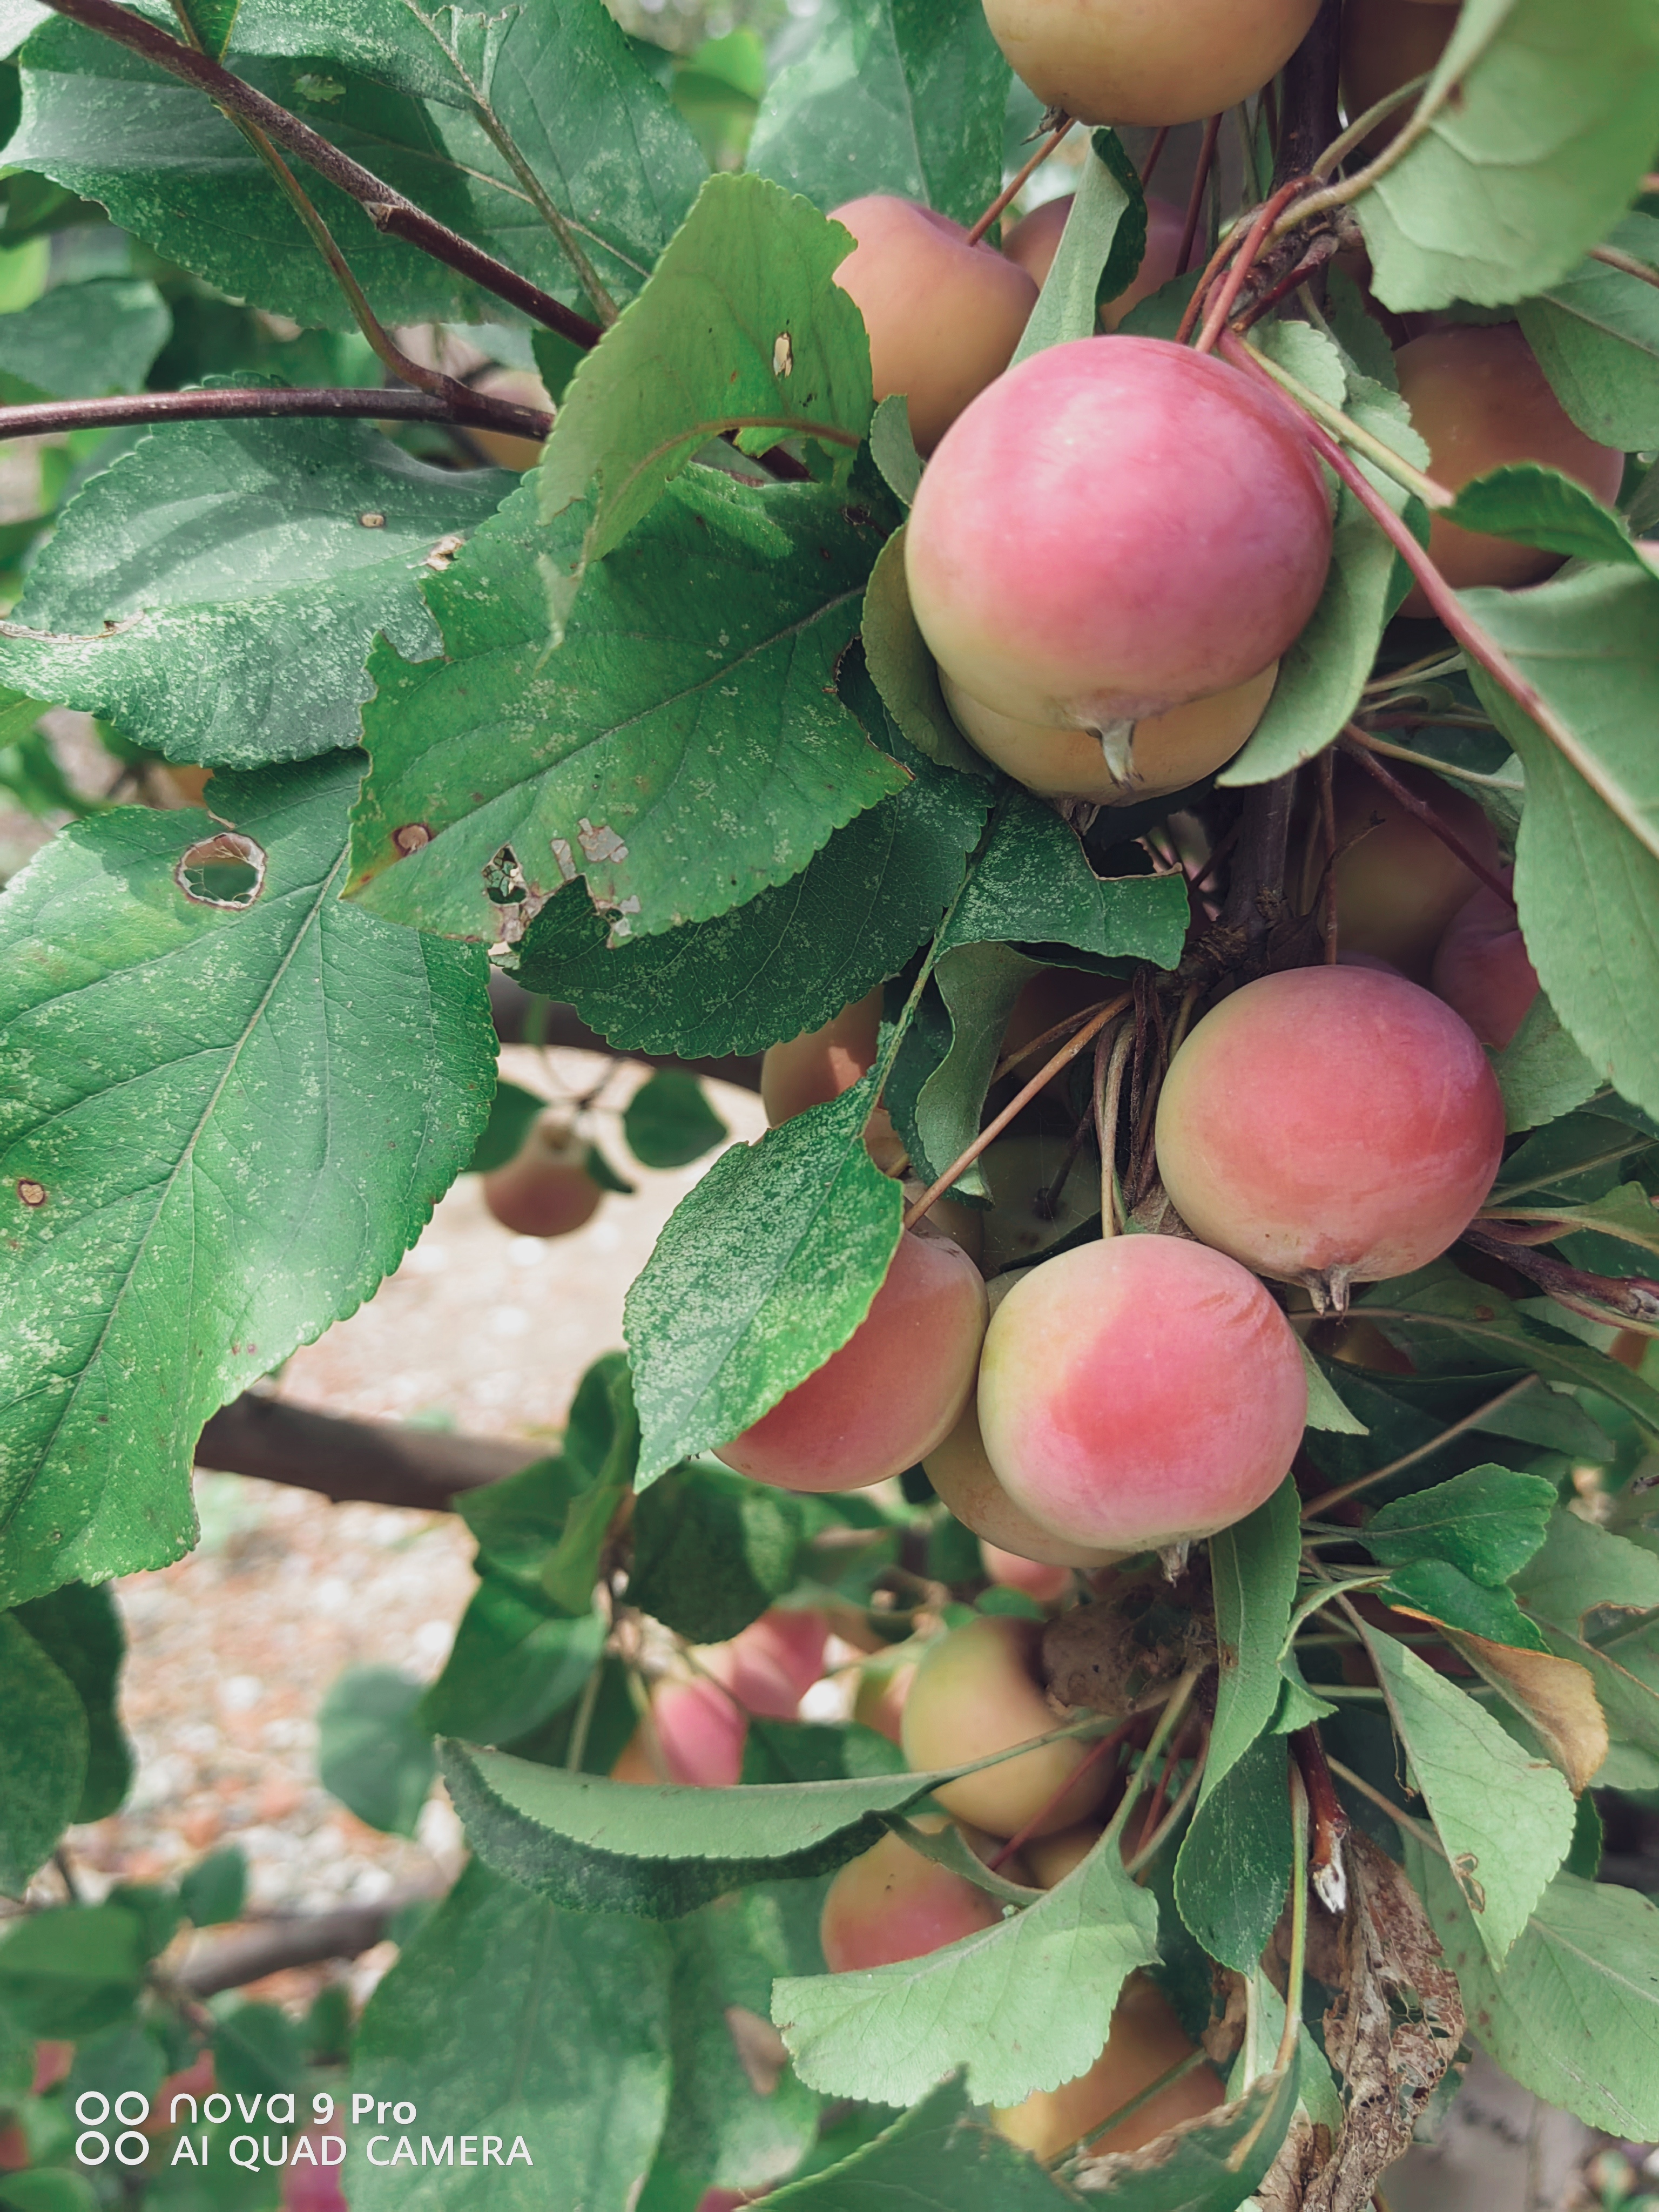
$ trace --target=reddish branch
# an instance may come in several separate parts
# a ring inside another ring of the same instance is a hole
[[[439,1893],[430,1888],[397,1893],[373,1905],[349,1906],[316,1915],[276,1918],[208,1942],[194,1949],[172,1982],[192,1997],[204,1999],[284,1970],[358,1956],[384,1939],[395,1916],[407,1905],[434,1898]]]
[[[1501,877],[1481,860],[1438,813],[1386,767],[1368,745],[1364,732],[1351,724],[1339,741],[1342,750],[1386,790],[1396,804],[1419,821],[1448,848],[1480,883],[1513,908],[1515,902],[1511,890]]]
[[[430,422],[490,428],[531,439],[545,439],[552,424],[550,414],[486,394],[467,392],[465,401],[440,400],[424,392],[394,389],[229,387],[52,401],[0,409],[0,440],[90,428],[187,421],[301,416]]]
[[[343,1419],[270,1397],[246,1393],[209,1419],[196,1450],[200,1466],[310,1490],[337,1502],[361,1501],[430,1512],[450,1509],[457,1495],[510,1475],[545,1454],[532,1443]]]

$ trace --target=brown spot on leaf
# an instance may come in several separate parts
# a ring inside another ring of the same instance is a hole
[[[382,511],[366,511],[359,514],[358,520],[361,526],[368,529],[385,528],[386,518]]]
[[[402,825],[392,832],[392,842],[399,854],[409,855],[432,842],[432,832],[425,823],[416,822]]]
[[[47,1193],[44,1186],[30,1178],[21,1178],[16,1184],[17,1194],[24,1206],[37,1210],[46,1203]]]

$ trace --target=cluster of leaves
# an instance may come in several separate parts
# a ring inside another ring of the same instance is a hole
[[[118,1804],[125,1786],[113,1613],[94,1586],[179,1557],[192,1540],[191,1449],[206,1419],[246,1384],[351,1310],[394,1267],[453,1178],[489,1164],[529,1109],[493,1083],[491,959],[574,1006],[619,1049],[704,1059],[787,1038],[888,986],[881,1067],[836,1104],[724,1155],[675,1215],[628,1309],[629,1351],[584,1383],[562,1455],[477,1496],[478,1584],[442,1676],[348,1678],[323,1716],[325,1772],[378,1826],[412,1829],[437,1738],[476,1856],[452,1895],[408,1942],[354,2037],[354,2079],[376,2096],[535,2129],[562,2202],[680,2211],[794,2170],[777,2197],[817,2212],[896,2189],[958,2212],[1076,2200],[1231,2211],[1301,2142],[1333,2143],[1352,2177],[1394,2156],[1460,2045],[1615,2134],[1659,2136],[1659,1917],[1597,1879],[1595,1802],[1659,1790],[1659,1535],[1645,1516],[1659,1398],[1607,1328],[1548,1300],[1507,1297],[1449,1261],[1374,1288],[1360,1312],[1412,1363],[1411,1375],[1321,1363],[1304,1477],[1370,1480],[1361,1518],[1301,1518],[1290,1485],[1210,1548],[1214,1626],[1224,1660],[1192,1808],[1136,1881],[1108,1847],[981,1940],[872,1977],[835,1978],[816,1948],[817,1886],[944,1778],[897,1774],[866,1731],[753,1729],[744,1787],[673,1799],[603,1779],[632,1729],[615,1603],[693,1643],[717,1641],[774,1603],[832,1600],[890,1638],[914,1626],[917,1547],[955,1605],[981,1601],[962,1531],[925,1500],[905,1507],[758,1492],[702,1456],[765,1412],[848,1340],[879,1285],[900,1233],[901,1198],[861,1141],[878,1086],[919,1173],[947,1171],[979,1130],[1009,1009],[1045,967],[1152,986],[1191,950],[1187,883],[1139,840],[1152,817],[1096,824],[1089,842],[973,756],[953,731],[905,602],[896,539],[920,466],[899,409],[875,404],[857,311],[834,284],[848,237],[823,211],[886,189],[970,221],[997,190],[1011,116],[1025,116],[976,4],[835,0],[767,80],[751,41],[676,65],[629,41],[597,0],[548,0],[502,15],[413,0],[184,0],[197,44],[605,335],[580,360],[319,176],[307,189],[386,325],[435,324],[485,362],[532,363],[562,399],[538,469],[520,483],[429,428],[247,418],[83,432],[41,463],[40,514],[2,541],[0,777],[31,805],[71,811],[39,716],[82,709],[120,757],[212,770],[203,807],[88,807],[11,884],[0,905],[0,1890],[21,1893],[65,1827]],[[1514,1131],[1495,1204],[1548,1224],[1569,1270],[1644,1273],[1659,1246],[1659,203],[1641,196],[1659,127],[1659,45],[1647,1],[1469,0],[1400,150],[1354,199],[1376,298],[1394,311],[1513,312],[1565,405],[1632,459],[1620,512],[1534,467],[1480,484],[1458,519],[1571,556],[1557,580],[1525,594],[1466,594],[1463,611],[1533,687],[1530,708],[1492,673],[1492,651],[1425,683],[1383,633],[1406,579],[1363,503],[1345,490],[1325,596],[1216,805],[1315,759],[1358,712],[1420,702],[1420,758],[1483,779],[1545,994],[1499,1067]],[[310,234],[258,147],[190,87],[30,0],[0,6],[14,60],[0,395],[11,402],[225,380],[363,387],[380,373]],[[74,2085],[156,2081],[192,2049],[162,1955],[180,1915],[234,1911],[233,1883],[27,1912],[0,1944],[0,2075],[48,2172]],[[1132,1970],[1161,1976],[1194,2032],[1217,1969],[1244,2002],[1251,2033],[1219,2111],[1153,2169],[1115,2160],[1055,2178],[991,2135],[975,2115],[1081,2070]],[[1360,294],[1333,277],[1326,313],[1252,337],[1273,374],[1359,436],[1358,465],[1414,529],[1409,422]],[[1288,1893],[1299,1892],[1286,1741],[1316,1727],[1355,1824],[1342,1949],[1301,2030],[1264,1966]],[[1097,295],[1133,273],[1145,222],[1139,188],[1109,133],[1091,152],[1030,347],[1092,329]],[[232,2010],[213,2032],[216,2066],[268,2092],[339,2056],[343,2025]],[[712,1140],[661,1076],[635,1102],[635,1155],[655,1165]],[[77,2046],[70,2085],[32,2095],[24,2054],[46,2036]],[[1143,302],[1128,327],[1167,335],[1190,283]],[[1612,1519],[1574,1510],[1575,1468],[1600,1469]],[[1425,2058],[1379,1994],[1431,2023]],[[275,2180],[232,2177],[242,2205],[273,2201]]]

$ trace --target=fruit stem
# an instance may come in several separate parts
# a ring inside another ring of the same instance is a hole
[[[1056,149],[1073,126],[1073,118],[1062,115],[1054,128],[1019,171],[991,203],[968,233],[966,242],[970,247],[981,242],[991,227],[1017,196],[1034,173]]]
[[[1201,331],[1194,343],[1194,350],[1206,354],[1215,347],[1259,253],[1266,243],[1273,218],[1303,188],[1303,179],[1293,179],[1278,187],[1258,213],[1212,305],[1208,307]]]
[[[1368,748],[1376,754],[1411,765],[1423,767],[1464,783],[1515,794],[1524,794],[1525,785],[1523,781],[1479,773],[1446,761],[1382,740],[1372,730],[1364,732]]]
[[[903,1230],[911,1229],[952,1186],[1054,1075],[1066,1067],[1115,1015],[1121,1013],[1129,1004],[1132,994],[1126,993],[1101,1009],[1052,1057],[938,1179],[908,1207],[902,1222]]]
[[[1319,760],[1319,800],[1325,857],[1322,892],[1322,925],[1325,964],[1336,964],[1339,954],[1339,938],[1335,870],[1338,846],[1334,795],[1334,760],[1332,748],[1327,747]]]
[[[1153,173],[1163,154],[1170,134],[1171,126],[1166,125],[1158,129],[1139,176],[1144,192],[1149,185]]]
[[[1224,357],[1230,357],[1229,346],[1236,345],[1247,354],[1258,369],[1267,374],[1304,410],[1370,459],[1381,471],[1422,500],[1432,510],[1442,510],[1455,504],[1456,495],[1413,465],[1383,441],[1310,389],[1239,335],[1231,333],[1218,346]]]
[[[1397,804],[1425,824],[1486,888],[1498,896],[1513,910],[1516,903],[1511,889],[1497,872],[1487,866],[1455,831],[1373,755],[1367,734],[1350,721],[1337,742],[1346,757],[1352,759],[1388,791]]]
[[[1303,1506],[1301,1517],[1304,1522],[1321,1517],[1331,1509],[1375,1484],[1395,1476],[1435,1453],[1459,1436],[1482,1425],[1490,1416],[1509,1405],[1539,1381],[1536,1374],[1528,1374],[1441,1432],[1437,1437],[1381,1468],[1319,1494]]]
[[[1222,112],[1211,117],[1206,125],[1197,161],[1175,270],[1177,276],[1184,273],[1198,231],[1205,192],[1212,171],[1223,118]]]
[[[1322,183],[1358,147],[1379,122],[1419,94],[1427,84],[1431,72],[1425,72],[1382,96],[1344,130],[1310,166],[1310,179]]]
[[[1208,1742],[1194,1764],[1183,1785],[1151,1838],[1143,1841],[1133,1857],[1126,1864],[1125,1872],[1136,1879],[1158,1855],[1189,1808],[1201,1781]]]
[[[1122,1196],[1116,1165],[1117,1135],[1124,1074],[1136,1033],[1136,1024],[1132,1021],[1120,1024],[1108,1054],[1106,1030],[1103,1030],[1096,1043],[1092,1096],[1096,1128],[1100,1153],[1101,1218],[1103,1239],[1120,1234],[1126,1225]]]
[[[1103,1835],[1102,1844],[1121,1837],[1129,1814],[1154,1762],[1158,1759],[1187,1709],[1205,1669],[1195,1666],[1186,1670],[1172,1687],[1146,1749],[1130,1776],[1125,1795]]]

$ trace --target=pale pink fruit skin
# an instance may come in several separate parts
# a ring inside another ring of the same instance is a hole
[[[1431,994],[1403,978],[1353,966],[1307,968],[1270,975],[1245,986],[1206,1015],[1174,1056],[1159,1102],[1156,1139],[1159,1170],[1172,1203],[1196,1236],[1262,1273],[1291,1281],[1372,1280],[1404,1274],[1426,1264],[1453,1243],[1485,1200],[1499,1164],[1506,1119],[1496,1079],[1468,1024]]]
[[[1012,68],[1044,104],[1089,124],[1171,125],[1198,120],[1229,107],[1262,87],[1288,59],[1315,20],[1319,0],[986,0],[986,21]]]
[[[918,1668],[901,1717],[901,1745],[908,1765],[921,1772],[955,1765],[1046,1734],[1060,1723],[1044,1697],[1040,1678],[1041,1622],[1006,1616],[981,1615],[930,1644]],[[1103,1760],[1085,1768],[1090,1747],[1073,1738],[1059,1740],[939,1788],[935,1799],[952,1815],[1000,1838],[1012,1838],[1036,1820],[1035,1833],[1045,1835],[1079,1823],[1101,1802],[1112,1782]]]
[[[906,568],[915,617],[944,672],[970,697],[999,714],[1064,729],[1131,722],[1244,683],[1293,642],[1317,604],[1328,565],[1332,526],[1320,469],[1286,406],[1225,364],[1164,340],[1104,336],[1060,343],[1026,359],[974,401],[942,441],[919,488],[905,537]]]
[[[992,1584],[1019,1590],[1043,1605],[1055,1604],[1073,1586],[1073,1576],[1069,1568],[1036,1562],[1016,1552],[1004,1550],[981,1539],[979,1547],[983,1571]]]
[[[705,1664],[728,1687],[739,1705],[752,1716],[793,1720],[803,1695],[821,1677],[830,1623],[819,1611],[772,1609],[761,1616],[726,1644],[706,1655]]]
[[[937,1493],[955,1517],[1005,1557],[1022,1557],[1044,1573],[1095,1569],[1116,1563],[1122,1553],[1071,1541],[1039,1523],[1016,1504],[999,1480],[986,1455],[975,1403],[970,1399],[955,1428],[927,1457],[924,1468]]]
[[[652,1710],[659,1742],[670,1779],[680,1784],[704,1787],[732,1787],[740,1780],[748,1717],[716,1682],[702,1680],[685,1682],[665,1680],[659,1684],[653,1695]]]
[[[1269,1498],[1288,1471],[1306,1423],[1306,1380],[1300,1349],[1282,1313],[1261,1284],[1224,1255],[1176,1237],[1134,1234],[1080,1248],[1034,1267],[996,1311],[981,1358],[978,1409],[988,1457],[1010,1497],[1035,1520],[1076,1542],[1134,1553],[1207,1535],[1240,1519]]]
[[[889,1834],[867,1852],[841,1868],[826,1893],[821,1917],[819,1940],[831,1973],[868,1970],[931,1954],[967,1936],[999,1924],[1001,1907],[991,1895],[963,1876],[915,1851],[897,1835]]]
[[[872,195],[847,203],[830,212],[860,242],[836,270],[836,281],[860,308],[869,336],[875,398],[906,395],[912,434],[919,452],[929,454],[968,404],[1006,368],[1036,301],[1038,289],[1027,271],[983,241],[969,246],[966,228],[933,210],[894,196]]]
[[[1174,277],[1185,224],[1185,210],[1154,196],[1147,199],[1147,240],[1139,271],[1124,291],[1099,308],[1099,319],[1104,331],[1115,331],[1133,307]],[[1025,269],[1040,288],[1048,279],[1075,196],[1067,194],[1042,204],[1013,226],[1002,240],[1004,256]]]
[[[847,1344],[743,1434],[717,1449],[717,1456],[740,1473],[776,1486],[814,1493],[869,1486],[921,1461],[953,1428],[971,1391],[988,1311],[984,1283],[972,1261],[950,1239],[905,1234],[867,1315]]]
[[[1528,957],[1513,904],[1483,885],[1455,915],[1436,951],[1431,978],[1432,991],[1464,1019],[1482,1044],[1501,1049],[1511,1042],[1539,991],[1539,979]]]
[[[480,1178],[486,1208],[501,1224],[520,1235],[550,1239],[570,1233],[584,1225],[598,1209],[604,1194],[586,1170],[586,1145],[553,1122],[538,1121],[515,1158]]]
[[[875,1062],[883,998],[878,988],[846,1008],[821,1028],[768,1047],[762,1061],[761,1094],[769,1127],[778,1127],[816,1105],[828,1103],[854,1086]]]

